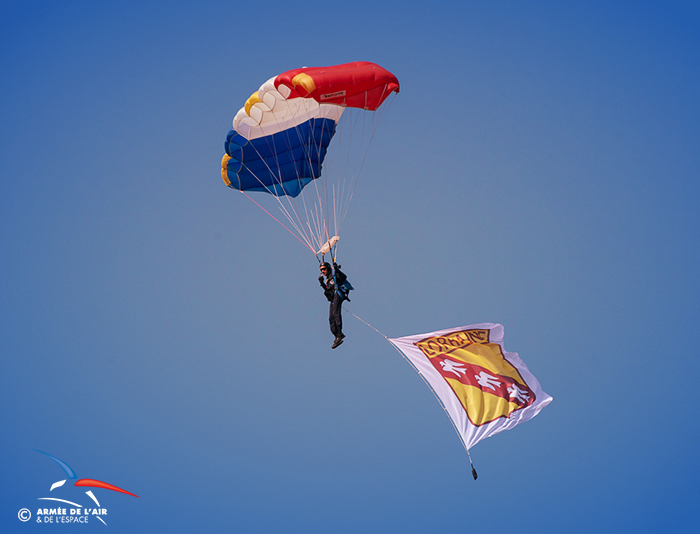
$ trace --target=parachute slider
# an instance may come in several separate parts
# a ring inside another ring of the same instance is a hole
[[[340,239],[339,236],[335,236],[331,238],[320,248],[320,250],[315,254],[319,254],[324,255],[329,252],[329,251],[337,242]]]

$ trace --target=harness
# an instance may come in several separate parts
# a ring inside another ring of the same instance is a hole
[[[334,284],[336,288],[336,293],[344,300],[350,301],[349,296],[349,292],[354,289],[353,287],[347,279],[341,284],[337,283],[335,271],[333,275]]]

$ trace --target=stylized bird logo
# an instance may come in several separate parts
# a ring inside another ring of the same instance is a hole
[[[138,496],[132,493],[113,485],[94,479],[81,479],[77,480],[77,476],[70,466],[61,460],[47,453],[35,449],[36,451],[49,457],[55,461],[64,471],[69,479],[61,480],[52,484],[50,491],[63,486],[67,481],[76,479],[74,486],[83,487],[90,487],[106,489],[131,495],[138,498]],[[57,501],[67,503],[80,508],[82,505],[62,499],[45,497],[38,500],[46,500]],[[99,507],[101,506],[97,499],[91,490],[85,492]],[[106,525],[105,521],[98,515],[96,515],[97,518]]]

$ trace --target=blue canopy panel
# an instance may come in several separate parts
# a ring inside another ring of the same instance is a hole
[[[333,119],[322,118],[309,120],[295,127],[264,137],[248,140],[233,130],[228,133],[225,145],[225,149],[230,158],[226,164],[226,173],[231,183],[229,187],[243,191],[256,191],[265,192],[278,196],[287,195],[295,198],[307,184],[321,175],[322,164],[329,144],[335,132],[336,123]]]

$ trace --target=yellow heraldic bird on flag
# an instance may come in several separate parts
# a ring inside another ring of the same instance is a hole
[[[504,329],[501,324],[484,323],[398,338],[387,338],[409,361],[433,391],[450,418],[470,458],[469,449],[481,440],[533,418],[543,408],[552,401],[552,397],[543,391],[538,381],[516,353],[506,352],[503,345]],[[472,473],[475,480],[477,475],[472,462]]]

